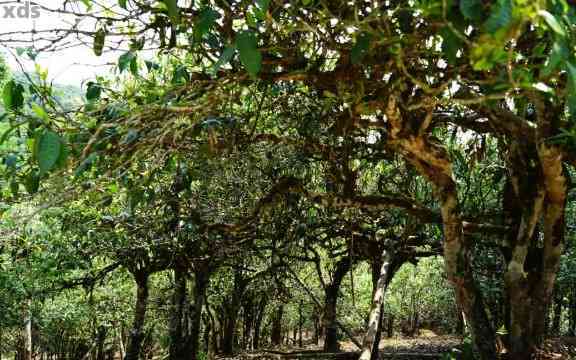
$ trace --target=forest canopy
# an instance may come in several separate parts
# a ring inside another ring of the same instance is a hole
[[[321,356],[343,352],[362,360],[380,359],[381,338],[418,336],[423,330],[460,337],[456,350],[442,349],[444,358],[525,359],[556,355],[547,345],[560,336],[576,337],[576,208],[572,180],[576,163],[576,5],[567,0],[417,0],[411,1],[242,0],[83,0],[51,7],[31,2],[44,16],[65,16],[69,26],[23,31],[0,30],[0,44],[19,63],[75,47],[90,47],[93,57],[115,56],[114,70],[83,84],[82,91],[54,84],[45,68],[26,73],[0,64],[3,109],[0,113],[0,354],[22,359],[206,359],[261,350],[279,353],[286,345]]]

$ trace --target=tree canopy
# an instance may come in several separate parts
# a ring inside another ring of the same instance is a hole
[[[86,0],[40,10],[77,19],[72,27],[16,34],[0,31],[0,42],[27,57],[89,43],[96,57],[112,51],[118,54],[114,73],[86,82],[81,103],[75,102],[72,89],[58,89],[39,66],[36,74],[8,77],[3,85],[2,151],[2,232],[0,256],[2,307],[7,309],[0,330],[25,327],[29,336],[15,335],[13,347],[26,359],[32,352],[33,329],[39,329],[39,352],[104,358],[106,341],[112,338],[124,360],[139,360],[145,353],[166,352],[171,359],[198,358],[202,355],[256,349],[266,341],[281,343],[286,322],[302,338],[303,328],[323,333],[323,351],[338,352],[342,333],[360,348],[360,359],[377,359],[384,318],[407,317],[414,334],[422,317],[446,329],[459,327],[462,313],[477,357],[492,360],[505,353],[510,359],[527,359],[541,351],[548,333],[573,332],[576,325],[574,192],[571,180],[576,162],[576,8],[571,1],[478,0],[356,1],[292,0],[121,1],[104,3]],[[407,276],[406,264],[422,262],[424,269],[404,287],[393,280]],[[356,279],[363,285],[363,314],[356,316]],[[426,283],[443,307],[421,297]],[[69,304],[71,313],[60,319],[52,313]],[[365,335],[357,341],[351,328],[360,328]],[[124,314],[132,307],[131,326]],[[349,310],[343,321],[342,306]]]

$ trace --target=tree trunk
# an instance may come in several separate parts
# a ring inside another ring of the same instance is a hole
[[[363,339],[362,350],[359,360],[379,360],[379,347],[381,332],[384,303],[384,298],[387,286],[389,282],[391,256],[390,251],[385,250],[382,255],[380,274],[377,282],[376,289],[373,295],[372,308],[370,315],[368,326],[368,329]]]
[[[268,301],[267,296],[262,296],[259,302],[256,316],[255,317],[253,342],[252,346],[254,350],[258,349],[260,346],[260,336],[262,323],[265,313],[266,306]]]
[[[337,303],[340,286],[344,277],[351,267],[351,261],[348,257],[341,260],[336,263],[336,268],[333,275],[332,282],[327,285],[325,289],[325,301],[323,318],[324,332],[325,337],[324,344],[324,352],[339,352],[337,315]]]
[[[97,334],[97,351],[96,360],[105,360],[105,343],[106,339],[107,331],[106,327],[102,326],[101,325],[98,329]]]
[[[23,346],[23,360],[32,360],[32,352],[33,348],[32,337],[32,299],[27,299],[24,312],[24,316],[23,339],[24,341]]]
[[[244,350],[251,350],[252,344],[252,337],[254,321],[254,305],[253,300],[250,295],[245,299],[243,307],[244,311],[243,312],[244,325],[243,334],[243,341],[242,347],[243,345]]]
[[[388,103],[385,111],[387,119],[389,139],[387,144],[398,149],[409,163],[432,184],[440,204],[444,236],[443,246],[445,267],[447,276],[455,289],[457,302],[462,308],[471,325],[471,330],[475,346],[482,359],[491,360],[496,358],[495,333],[486,313],[481,293],[475,283],[470,260],[471,254],[470,243],[465,240],[458,198],[457,184],[453,177],[452,164],[448,153],[445,148],[436,144],[428,139],[424,129],[414,129],[408,120],[404,118],[397,101],[397,96],[393,95],[388,98]]]
[[[174,292],[172,298],[172,308],[169,329],[170,336],[169,355],[169,360],[184,360],[187,352],[185,338],[185,331],[187,330],[183,325],[183,321],[185,317],[185,309],[187,302],[187,297],[186,274],[184,270],[178,267],[174,268]]]
[[[129,342],[125,357],[125,360],[139,360],[139,359],[144,338],[144,329],[149,293],[148,284],[149,274],[145,272],[137,272],[133,274],[137,285],[137,292],[134,316]]]
[[[282,321],[284,309],[284,304],[277,305],[276,311],[272,319],[271,337],[271,341],[272,345],[282,345]]]
[[[303,321],[304,323],[303,314],[303,303],[304,302],[300,301],[298,309],[298,345],[301,349],[303,346]]]
[[[505,282],[510,304],[510,333],[508,337],[510,359],[529,359],[540,345],[546,333],[546,324],[553,293],[555,281],[564,244],[567,179],[560,150],[542,141],[537,147],[537,155],[514,148],[516,159],[511,165],[512,169],[510,182],[514,185],[511,192],[515,198],[520,215],[515,231],[517,235],[511,241],[511,248]],[[539,167],[519,166],[530,162],[539,164]],[[543,231],[539,232],[541,226]]]
[[[231,297],[230,302],[224,305],[225,314],[224,329],[222,344],[222,352],[226,355],[232,355],[234,351],[234,347],[235,341],[237,320],[245,290],[249,282],[249,280],[243,277],[241,270],[235,269],[234,274],[234,288]]]
[[[209,283],[209,272],[205,270],[206,271],[195,271],[195,278],[194,301],[191,317],[192,315],[190,330],[190,334],[187,342],[190,344],[190,359],[195,360],[199,358],[200,348],[200,337],[201,327],[202,311],[204,304],[204,300]]]

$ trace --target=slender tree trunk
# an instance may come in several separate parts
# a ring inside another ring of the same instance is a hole
[[[194,300],[191,323],[190,336],[189,340],[190,346],[190,359],[195,360],[199,358],[200,352],[200,337],[202,313],[207,288],[208,288],[210,275],[208,271],[197,271],[195,274],[195,279]]]
[[[337,313],[337,302],[341,283],[346,274],[351,269],[351,263],[350,258],[347,257],[337,262],[331,283],[329,283],[325,289],[325,301],[323,318],[324,324],[324,334],[325,338],[324,343],[324,352],[339,352],[338,334]]]
[[[169,326],[170,339],[169,352],[169,360],[184,360],[187,352],[185,338],[185,331],[188,330],[183,327],[183,322],[185,315],[185,309],[187,302],[187,297],[186,274],[184,270],[178,267],[174,268],[174,292],[172,298],[172,308]]]
[[[385,250],[382,255],[380,275],[377,282],[376,289],[373,295],[372,308],[369,319],[368,329],[364,337],[362,351],[359,360],[379,360],[379,347],[381,332],[384,304],[384,299],[387,286],[389,282],[391,257],[390,251]]]
[[[123,339],[123,330],[122,323],[120,323],[119,326],[119,328],[115,328],[116,336],[118,344],[118,346],[121,358],[124,359],[126,354],[126,351]]]
[[[243,339],[243,348],[246,350],[251,350],[252,344],[252,337],[254,321],[254,305],[253,300],[250,295],[244,300],[243,310],[244,308],[243,315],[244,320]]]
[[[24,314],[24,320],[23,337],[24,341],[23,354],[23,360],[32,360],[32,352],[33,348],[32,335],[32,299],[27,299]]]
[[[142,348],[142,344],[145,335],[144,332],[145,319],[147,310],[147,305],[149,294],[148,284],[149,274],[145,272],[138,272],[134,274],[137,287],[137,292],[133,323],[130,335],[130,339],[124,360],[139,360]]]
[[[304,302],[300,301],[298,309],[298,313],[299,317],[298,320],[298,335],[299,333],[298,341],[298,345],[301,349],[303,346],[303,321],[304,323],[303,314],[303,303]]]
[[[98,329],[97,334],[97,351],[96,360],[105,360],[105,348],[104,350],[107,332],[107,331],[106,327],[102,326],[101,325]]]
[[[255,319],[254,328],[253,347],[254,351],[260,347],[260,338],[262,323],[265,314],[265,310],[267,305],[268,300],[267,296],[262,296],[259,302],[257,312]]]
[[[282,345],[282,322],[284,310],[284,305],[280,303],[277,307],[272,319],[271,332],[271,341],[272,345]]]

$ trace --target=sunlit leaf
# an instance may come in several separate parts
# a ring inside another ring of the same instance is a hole
[[[11,79],[5,86],[3,92],[3,102],[6,109],[15,110],[20,110],[24,103],[24,94],[25,90],[23,86]]]
[[[567,36],[563,27],[558,21],[554,15],[545,10],[540,10],[538,13],[546,22],[551,29],[557,34],[563,36]]]
[[[50,130],[45,130],[38,136],[36,145],[35,146],[35,156],[38,162],[41,176],[53,169],[61,155],[63,144],[62,140],[58,134]]]

